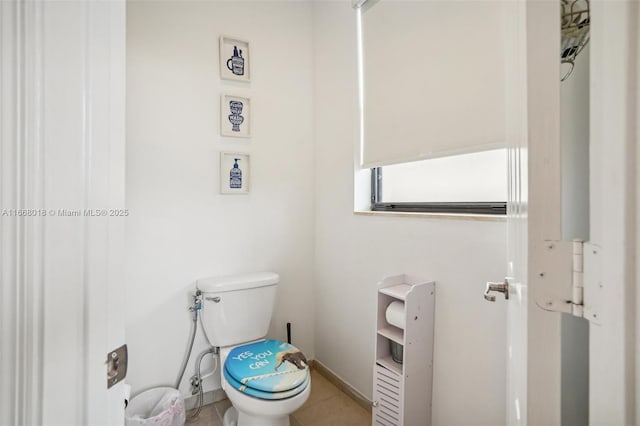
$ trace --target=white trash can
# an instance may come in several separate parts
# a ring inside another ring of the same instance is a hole
[[[154,388],[141,393],[132,399],[125,410],[125,426],[184,426],[186,418],[184,402],[178,390],[168,387]]]

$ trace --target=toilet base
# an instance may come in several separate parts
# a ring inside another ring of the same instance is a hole
[[[238,414],[236,409],[232,406],[226,410],[224,415],[223,418],[223,426],[237,426],[238,418]]]
[[[257,418],[246,413],[239,413],[235,407],[231,406],[226,411],[223,418],[223,426],[290,426],[289,416],[262,418]]]

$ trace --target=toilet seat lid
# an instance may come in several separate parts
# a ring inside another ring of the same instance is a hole
[[[279,393],[294,390],[302,385],[308,379],[309,371],[306,359],[300,350],[288,343],[275,340],[265,340],[233,348],[227,357],[224,368],[224,374],[230,377],[229,383],[236,382],[242,387],[254,389],[260,392]],[[234,385],[237,389],[241,389]]]
[[[261,399],[270,400],[279,400],[295,396],[305,390],[309,383],[310,377],[308,376],[302,384],[295,388],[287,391],[279,392],[267,392],[252,388],[237,381],[230,375],[225,366],[224,371],[224,376],[228,384],[237,390],[250,396]]]

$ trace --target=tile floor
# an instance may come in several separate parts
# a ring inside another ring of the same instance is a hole
[[[291,426],[371,426],[371,413],[364,409],[314,369],[311,373],[312,387],[310,397],[304,405],[290,416]],[[227,399],[214,404],[206,405],[196,419],[187,422],[187,426],[222,426],[222,417],[225,411],[231,405]]]

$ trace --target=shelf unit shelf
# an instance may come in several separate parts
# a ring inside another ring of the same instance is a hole
[[[410,291],[412,287],[407,284],[400,284],[384,288],[380,288],[379,291],[380,293],[388,295],[396,299],[403,301],[405,300],[406,296]]]
[[[403,330],[393,326],[388,326],[378,330],[378,334],[387,338],[399,344],[404,345],[404,335]]]
[[[415,276],[399,275],[386,278],[378,284],[376,342],[374,369],[373,399],[374,403],[372,422],[373,426],[396,426],[431,425],[431,400],[432,386],[435,283]],[[404,302],[404,330],[386,322],[386,311],[390,304],[399,301]],[[403,363],[398,363],[392,359],[392,344],[403,345]]]
[[[402,365],[394,361],[393,360],[391,356],[389,356],[391,355],[376,359],[376,363],[383,367],[400,376],[402,375]]]

